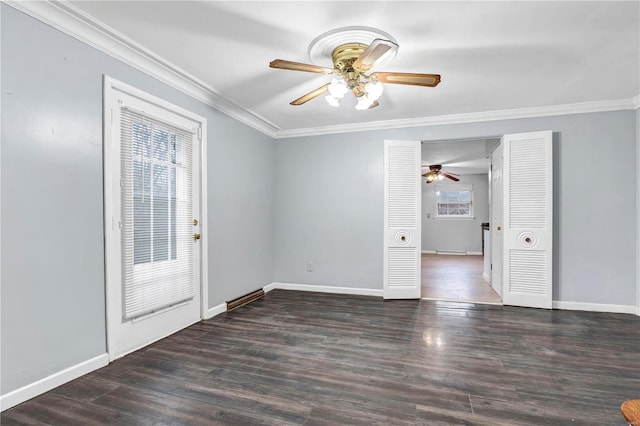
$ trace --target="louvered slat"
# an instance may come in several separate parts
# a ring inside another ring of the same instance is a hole
[[[388,227],[417,227],[417,195],[415,190],[416,182],[416,149],[413,147],[399,146],[390,146],[388,152],[389,169],[387,174],[388,186]]]
[[[547,153],[537,139],[517,140],[512,143],[510,153],[511,174],[509,182],[510,204],[510,227],[515,228],[546,228],[546,223],[548,202],[547,181],[547,177],[543,166],[547,160]]]
[[[509,271],[510,280],[509,285],[511,293],[536,294],[542,295],[546,294],[547,284],[547,255],[545,251],[522,250],[511,250],[509,254]]]
[[[417,249],[414,247],[390,247],[388,255],[388,287],[399,287],[414,286],[418,285],[416,271],[418,266],[417,263]]]

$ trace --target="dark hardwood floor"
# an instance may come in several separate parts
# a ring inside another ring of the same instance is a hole
[[[424,425],[484,424],[489,425],[626,425],[619,408],[624,400],[640,397],[640,318],[632,315],[534,309],[435,301],[383,301],[379,298],[274,290],[257,302],[192,326],[94,372],[2,413],[2,425],[69,425],[114,424],[131,425],[294,424],[343,425],[347,424]]]

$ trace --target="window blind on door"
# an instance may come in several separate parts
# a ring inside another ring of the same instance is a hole
[[[148,117],[127,108],[121,108],[121,189],[122,227],[123,319],[132,319],[190,299],[195,296],[194,251],[192,199],[192,143],[194,134]]]

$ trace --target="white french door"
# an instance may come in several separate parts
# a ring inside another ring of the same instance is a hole
[[[105,146],[105,212],[107,331],[108,350],[111,361],[198,321],[201,317],[201,169],[201,137],[206,121],[198,116],[117,81],[105,77]]]
[[[385,140],[384,145],[384,239],[383,294],[385,299],[413,299],[420,298],[421,292],[421,219],[420,215],[421,205],[421,141],[399,141]]]
[[[551,131],[536,132],[505,135],[502,140],[503,154],[503,266],[503,304],[552,309],[552,266],[553,218],[552,135]]]

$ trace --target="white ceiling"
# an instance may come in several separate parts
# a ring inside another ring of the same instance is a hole
[[[444,171],[463,175],[466,174],[473,174],[488,173],[490,162],[489,157],[491,152],[500,142],[500,138],[491,138],[489,139],[470,139],[462,140],[430,141],[422,143],[422,162],[423,172],[428,170],[428,166],[436,164],[442,165]]]
[[[514,2],[354,1],[247,2],[243,1],[72,1],[72,5],[155,53],[237,105],[247,113],[283,132],[370,124],[374,127],[399,120],[427,120],[442,116],[517,109],[632,99],[640,93],[640,3],[599,1]],[[355,100],[346,99],[339,108],[332,108],[320,97],[302,106],[289,106],[290,101],[331,80],[327,76],[295,71],[269,69],[268,62],[277,58],[309,63],[308,48],[311,41],[324,32],[345,26],[370,26],[391,34],[401,46],[396,58],[381,70],[442,74],[442,83],[435,88],[404,86],[387,84],[378,108],[365,111],[354,110]]]

